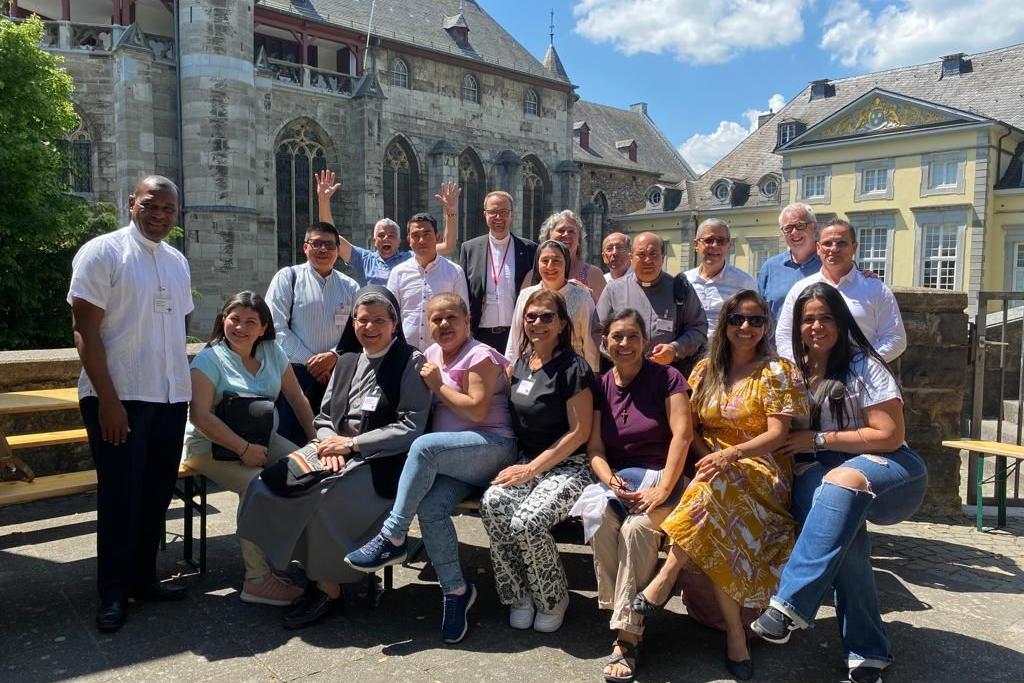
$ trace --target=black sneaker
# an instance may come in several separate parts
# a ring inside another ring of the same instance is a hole
[[[468,631],[468,612],[476,600],[477,594],[475,586],[471,582],[466,582],[465,592],[459,595],[453,594],[445,594],[443,602],[442,632],[442,639],[445,643],[454,644],[461,642]]]
[[[859,666],[850,669],[849,674],[849,680],[853,683],[882,683],[882,669],[874,666]]]
[[[751,629],[764,640],[776,644],[786,644],[790,638],[791,632],[797,628],[791,619],[779,610],[770,606],[758,619],[751,623]]]

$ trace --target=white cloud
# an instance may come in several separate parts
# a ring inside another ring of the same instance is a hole
[[[679,146],[678,151],[698,174],[702,174],[756,129],[759,115],[767,112],[752,108],[743,112],[742,116],[747,122],[746,126],[733,121],[721,121],[715,131],[707,134],[696,133]],[[768,111],[778,112],[786,103],[783,95],[776,93],[768,100]]]
[[[575,31],[596,42],[610,42],[620,51],[627,55],[643,52],[658,54],[669,52],[682,61],[706,64],[727,62],[741,52],[793,44],[803,38],[802,10],[811,0],[578,0],[573,10],[577,20]]]
[[[958,52],[978,52],[1024,41],[1024,4],[1018,0],[976,0],[966,3],[949,0],[901,0],[875,11],[856,0],[839,0],[824,17],[821,47],[831,53],[832,59],[848,67],[861,67],[873,70],[932,61],[946,54]]]

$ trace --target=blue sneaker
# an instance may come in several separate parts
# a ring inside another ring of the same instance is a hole
[[[347,554],[344,559],[346,563],[356,570],[368,573],[372,573],[391,565],[400,564],[406,560],[407,554],[407,541],[398,546],[394,545],[383,533],[379,533],[362,547]]]
[[[472,583],[466,581],[466,589],[462,595],[444,594],[443,599],[443,612],[441,633],[443,642],[450,644],[456,644],[463,640],[468,630],[468,613],[477,598],[477,590]]]

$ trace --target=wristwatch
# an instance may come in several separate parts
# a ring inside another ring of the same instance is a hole
[[[822,450],[826,448],[825,436],[825,432],[815,432],[813,441],[815,451]]]

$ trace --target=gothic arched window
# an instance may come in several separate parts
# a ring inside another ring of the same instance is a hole
[[[396,138],[386,148],[383,166],[383,200],[384,216],[393,219],[401,226],[405,226],[408,220],[417,211],[418,166],[414,152],[408,144],[400,138]]]
[[[525,96],[524,110],[527,115],[539,116],[540,109],[539,104],[539,97],[535,89],[527,89]]]
[[[395,58],[391,63],[390,76],[390,85],[393,87],[408,89],[409,87],[409,72],[408,67],[405,61],[399,58]]]
[[[459,157],[459,184],[461,191],[459,216],[458,237],[461,242],[486,233],[487,229],[482,212],[483,201],[486,191],[486,179],[482,163],[477,155],[471,148],[466,148]]]
[[[91,139],[80,120],[78,127],[65,139],[63,146],[65,169],[65,177],[68,191],[75,193],[92,193],[92,146]]]
[[[464,75],[462,85],[462,100],[478,104],[479,104],[480,100],[479,84],[475,76],[468,73]]]
[[[317,218],[316,186],[313,174],[327,167],[324,145],[311,120],[299,119],[286,126],[279,136],[275,148],[277,214],[277,250],[279,267],[298,263],[302,257],[302,243],[306,230]]]
[[[533,156],[524,158],[521,167],[523,202],[522,212],[523,220],[522,234],[534,240],[538,239],[538,233],[540,226],[550,212],[547,206],[548,202],[548,193],[550,189],[546,171],[540,161]]]

